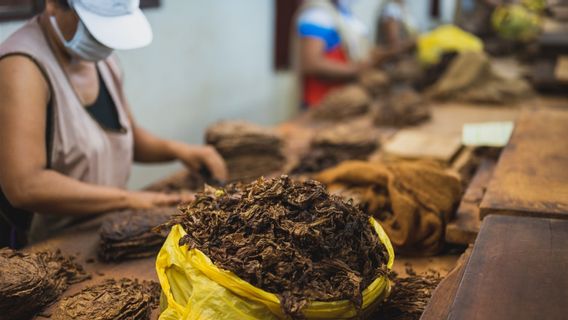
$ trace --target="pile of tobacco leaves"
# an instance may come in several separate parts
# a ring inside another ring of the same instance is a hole
[[[157,283],[148,281],[140,282],[136,280],[124,279],[117,280],[109,279],[101,284],[88,287],[77,293],[61,300],[57,306],[53,314],[52,319],[57,320],[66,320],[70,319],[81,320],[149,320],[151,315],[152,309],[157,308],[159,302],[160,288]]]
[[[400,277],[392,271],[389,276],[393,285],[391,294],[383,304],[372,317],[372,319],[381,320],[419,320],[427,306],[434,291],[442,279],[439,273],[432,270],[422,274],[417,274],[409,265],[406,268],[407,277]]]
[[[63,256],[60,251],[54,252],[49,251],[37,253],[27,253],[14,251],[10,249],[0,249],[0,319],[29,319],[46,307],[53,303],[70,285],[91,278],[84,271],[82,267],[74,262],[74,258]]]
[[[158,230],[153,229],[170,220],[177,211],[174,207],[156,208],[142,210],[128,210],[109,214],[107,218],[103,221],[100,231],[100,238],[98,254],[100,259],[104,261],[119,261],[129,259],[143,258],[155,255],[159,251],[167,236],[168,230],[164,229]]]
[[[286,176],[273,179],[261,178],[249,185],[232,185],[223,190],[209,189],[199,194],[194,202],[182,209],[183,213],[171,223],[180,223],[188,234],[180,240],[180,244],[201,250],[219,267],[233,272],[246,281],[280,297],[283,311],[293,317],[302,317],[301,309],[310,301],[326,301],[351,300],[359,309],[362,302],[362,292],[373,280],[387,272],[388,253],[369,222],[369,217],[356,207],[338,197],[328,194],[323,185],[315,181],[296,182]]]

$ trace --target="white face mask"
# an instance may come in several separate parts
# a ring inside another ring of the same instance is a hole
[[[107,47],[96,40],[91,34],[80,20],[79,21],[76,32],[71,40],[67,41],[64,37],[60,29],[54,16],[50,16],[50,21],[58,37],[70,54],[84,60],[96,62],[103,60],[112,54],[113,49]]]

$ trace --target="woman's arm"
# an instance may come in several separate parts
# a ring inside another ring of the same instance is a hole
[[[325,42],[320,39],[309,37],[303,37],[300,41],[300,63],[302,75],[313,75],[330,80],[341,81],[351,81],[356,79],[362,70],[366,68],[367,64],[363,63],[359,64],[338,62],[325,57]]]
[[[226,181],[228,177],[228,171],[224,160],[214,148],[210,146],[192,145],[177,141],[162,139],[152,134],[137,124],[133,115],[127,99],[123,94],[122,99],[127,108],[127,112],[133,129],[134,141],[134,161],[142,163],[155,163],[179,160],[189,169],[198,172],[205,168],[213,177],[220,181]]]
[[[0,119],[0,179],[0,187],[13,206],[35,212],[68,215],[83,215],[127,208],[144,208],[160,205],[172,204],[180,200],[178,196],[173,196],[155,193],[131,192],[116,188],[98,186],[84,183],[60,174],[54,171],[46,169],[45,135],[46,125],[46,107],[49,100],[49,91],[47,82],[38,67],[28,58],[21,56],[11,56],[0,61]]]

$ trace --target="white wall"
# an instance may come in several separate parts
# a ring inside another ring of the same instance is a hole
[[[193,143],[201,143],[206,126],[219,119],[242,118],[265,124],[272,124],[285,120],[293,111],[293,102],[291,98],[292,77],[285,74],[276,75],[272,68],[272,58],[274,9],[272,1],[262,0],[164,0],[161,8],[147,11],[147,16],[153,27],[155,39],[151,46],[140,50],[119,53],[126,75],[126,89],[138,121],[148,129],[163,137],[178,139]],[[131,181],[131,187],[138,187],[163,175],[173,168],[161,166],[136,166]]]
[[[296,111],[294,78],[290,73],[284,72],[275,73],[272,69],[274,21],[274,0],[163,0],[160,8],[147,10],[146,14],[153,28],[155,41],[147,48],[119,53],[126,77],[126,91],[138,122],[151,131],[162,137],[181,140],[191,143],[201,143],[206,125],[221,119],[241,118],[265,124],[273,124],[289,118]],[[130,184],[130,188],[138,188],[175,170],[177,166],[135,166]],[[375,22],[382,0],[359,0],[354,9],[356,14],[369,26],[370,32],[374,32]],[[428,0],[407,0],[409,7],[422,29],[427,29],[429,24],[427,17]],[[0,23],[0,42],[20,26],[22,22]]]

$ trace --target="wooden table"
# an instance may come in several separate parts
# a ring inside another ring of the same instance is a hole
[[[104,279],[125,277],[157,281],[154,258],[135,260],[119,263],[102,263],[97,260],[98,231],[102,218],[99,218],[66,231],[46,241],[34,245],[27,249],[32,251],[60,249],[64,254],[76,255],[78,262],[82,263],[93,276],[91,280],[71,286],[62,296],[73,294],[90,285],[101,283]],[[419,126],[418,130],[456,135],[460,135],[463,123],[514,119],[520,110],[513,108],[503,108],[481,109],[477,107],[453,104],[445,104],[433,107],[433,115],[432,122]],[[287,138],[287,151],[292,158],[297,156],[308,147],[310,137],[316,129],[326,125],[313,124],[304,119],[300,119],[280,125],[278,130]],[[394,270],[401,275],[405,275],[405,264],[409,263],[419,273],[432,269],[439,272],[444,276],[453,269],[460,254],[447,254],[442,256],[423,258],[407,258],[397,257],[395,261]],[[397,130],[392,128],[378,128],[376,132],[380,140],[388,140]],[[367,125],[368,119],[359,119],[359,125]],[[178,172],[174,177],[183,175],[183,172]]]
[[[500,214],[522,216],[548,217],[568,219],[568,112],[554,109],[538,109],[534,110],[526,110],[520,117],[509,143],[502,153],[487,191],[481,204],[481,218],[491,214]]]
[[[511,319],[521,320],[538,319],[556,320],[565,319],[568,315],[568,274],[565,270],[568,266],[568,221],[556,219],[491,215],[485,219],[460,283],[447,319],[467,320],[472,319],[494,320]]]

